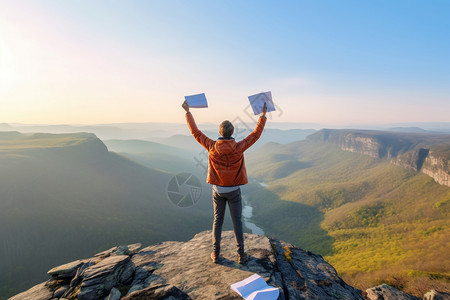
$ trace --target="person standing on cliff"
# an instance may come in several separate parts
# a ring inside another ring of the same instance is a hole
[[[222,228],[224,220],[226,205],[228,203],[233,225],[239,265],[245,263],[248,257],[244,250],[244,239],[242,223],[242,202],[240,186],[248,183],[244,159],[244,152],[260,138],[266,122],[266,117],[267,107],[265,102],[261,115],[254,131],[241,141],[236,142],[232,136],[234,131],[234,127],[230,121],[226,120],[221,123],[219,127],[220,138],[215,141],[209,138],[199,130],[191,113],[187,101],[183,101],[182,107],[186,112],[186,119],[190,130],[195,139],[208,151],[209,155],[208,172],[206,182],[212,184],[214,211],[214,219],[212,231],[212,243],[213,249],[211,255],[211,259],[215,264],[219,259]]]

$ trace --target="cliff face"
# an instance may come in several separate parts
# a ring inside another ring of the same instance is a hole
[[[422,170],[422,172],[428,175],[433,178],[437,182],[442,185],[450,186],[449,173],[450,175],[450,159],[449,155],[450,151],[450,145],[447,146],[433,147],[426,158]]]
[[[9,299],[11,300],[26,299],[146,299],[242,299],[239,295],[230,289],[230,285],[256,273],[265,279],[267,283],[280,289],[280,299],[364,299],[361,291],[346,284],[337,274],[334,268],[320,256],[293,246],[284,242],[253,234],[245,234],[246,250],[250,258],[245,265],[237,265],[234,238],[232,231],[223,232],[221,255],[219,263],[213,264],[210,258],[211,231],[206,231],[196,235],[193,239],[187,242],[165,242],[141,249],[139,244],[116,247],[98,254],[91,258],[79,260],[51,269],[48,273],[51,279]]]
[[[307,138],[312,141],[326,142],[338,145],[343,150],[368,155],[376,158],[385,159],[399,166],[416,171],[421,171],[431,177],[437,182],[442,185],[450,186],[449,178],[450,170],[450,135],[445,135],[410,133],[403,133],[361,130],[337,130],[323,129]]]

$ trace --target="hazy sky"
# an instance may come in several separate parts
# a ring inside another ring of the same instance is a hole
[[[194,110],[198,122],[217,122],[243,115],[251,94],[270,90],[281,112],[273,116],[273,122],[308,122],[331,124],[450,121],[450,2],[445,0],[427,1],[218,1],[160,1],[38,0],[34,1],[0,0],[0,122],[49,123],[185,122],[181,105],[184,95],[206,92],[210,108]]]

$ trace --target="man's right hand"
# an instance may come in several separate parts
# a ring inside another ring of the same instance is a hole
[[[263,107],[261,116],[265,117],[267,110],[267,106],[266,102],[264,102],[264,106]]]
[[[182,105],[182,108],[187,112],[185,113],[189,112],[189,105],[186,100],[185,100]]]

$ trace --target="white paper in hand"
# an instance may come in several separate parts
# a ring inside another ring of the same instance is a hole
[[[274,300],[278,298],[279,294],[279,289],[268,285],[258,274],[254,274],[246,279],[231,285],[231,289],[238,293],[241,297],[247,300]]]
[[[189,96],[185,96],[185,100],[186,100],[190,108],[207,108],[208,106],[206,97],[204,93],[200,93],[202,94],[191,95]]]
[[[261,114],[263,108],[265,102],[267,106],[267,112],[275,111],[275,108],[273,103],[272,96],[270,91],[266,92],[265,92],[249,96],[248,98],[250,102],[252,108],[255,115]]]

